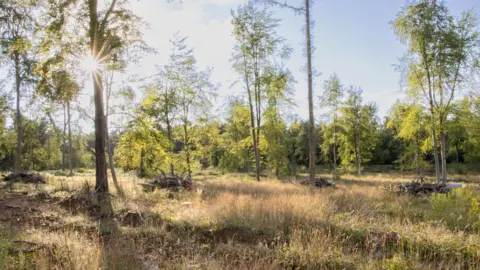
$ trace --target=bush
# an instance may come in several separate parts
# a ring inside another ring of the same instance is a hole
[[[467,230],[479,230],[480,214],[480,207],[473,191],[467,188],[460,189],[455,189],[447,194],[432,194],[429,199],[431,207],[431,211],[426,214],[430,219],[437,220],[443,220],[450,229]]]

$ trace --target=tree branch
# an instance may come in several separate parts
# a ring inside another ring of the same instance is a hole
[[[100,25],[100,33],[103,33],[104,30],[108,19],[112,12],[117,2],[117,0],[112,0],[112,2],[109,8],[105,14],[105,15]]]

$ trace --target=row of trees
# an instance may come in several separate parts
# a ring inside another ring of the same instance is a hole
[[[478,98],[473,91],[462,100],[459,91],[473,89],[479,70],[477,18],[471,11],[457,17],[451,16],[444,2],[420,0],[404,6],[392,23],[395,34],[409,47],[401,65],[409,96],[407,101],[396,104],[386,119],[377,119],[375,103],[363,103],[359,86],[343,87],[338,75],[332,75],[324,84],[324,90],[318,103],[323,108],[329,108],[329,120],[315,127],[313,106],[312,25],[309,0],[299,7],[271,0],[255,1],[264,4],[289,9],[305,17],[305,45],[309,116],[307,123],[286,118],[294,105],[292,101],[294,79],[283,63],[292,51],[277,32],[279,22],[270,9],[251,2],[232,12],[233,35],[236,41],[230,60],[246,93],[228,101],[229,110],[225,119],[212,121],[208,112],[219,86],[211,81],[211,68],[203,70],[197,66],[193,50],[186,45],[186,38],[176,35],[172,40],[172,50],[168,64],[157,67],[156,75],[146,80],[142,101],[135,105],[132,88],[122,87],[113,79],[117,73],[122,73],[142,53],[150,50],[142,41],[140,29],[143,21],[129,10],[127,0],[112,0],[99,7],[98,0],[5,0],[0,3],[0,61],[13,85],[14,106],[8,97],[0,99],[1,149],[2,166],[13,170],[49,168],[69,164],[71,174],[75,165],[88,165],[85,153],[91,151],[96,170],[96,189],[104,217],[112,214],[108,193],[107,168],[109,164],[115,184],[115,159],[125,170],[138,169],[142,175],[150,172],[187,170],[190,174],[196,164],[215,166],[231,170],[253,170],[259,181],[262,170],[267,169],[276,175],[296,172],[296,164],[308,165],[310,178],[315,177],[315,165],[320,160],[330,163],[334,173],[340,168],[361,173],[363,164],[381,164],[395,162],[406,168],[412,165],[419,173],[426,162],[433,160],[438,181],[446,182],[449,151],[455,150],[457,161],[475,162],[478,145],[474,129],[478,116]],[[82,88],[92,84],[94,115],[90,116],[85,107],[74,108],[82,115],[93,120],[95,129],[94,138],[89,145],[87,138],[72,130],[72,108]],[[110,139],[109,116],[119,112],[129,119],[128,126],[118,126],[119,140]],[[22,110],[29,99],[28,107],[35,107],[35,117],[27,118]],[[13,126],[6,125],[6,119],[13,114]],[[114,98],[123,100],[122,106],[114,106]],[[63,114],[63,121],[59,120],[57,114]]]

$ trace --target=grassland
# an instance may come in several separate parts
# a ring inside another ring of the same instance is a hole
[[[413,175],[397,174],[370,174],[360,177],[344,175],[335,188],[316,189],[295,184],[295,179],[285,180],[265,179],[258,183],[245,174],[220,174],[213,172],[201,172],[195,175],[195,188],[191,191],[177,191],[158,190],[145,193],[139,185],[143,180],[129,174],[121,174],[119,181],[127,197],[122,199],[112,185],[112,201],[119,227],[115,235],[102,238],[98,237],[98,222],[95,216],[95,208],[90,195],[94,184],[94,173],[86,171],[69,178],[48,174],[46,185],[0,183],[0,269],[250,269],[480,269],[480,210],[477,199],[480,193],[477,184],[480,180],[476,175],[467,176],[468,183],[451,194],[411,197],[394,193],[389,187],[394,183],[413,179]],[[126,220],[128,213],[135,213],[141,222]]]

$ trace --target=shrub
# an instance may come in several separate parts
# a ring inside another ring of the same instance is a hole
[[[431,210],[426,215],[431,219],[444,221],[450,229],[467,230],[478,229],[480,211],[477,200],[472,190],[467,188],[460,189],[455,189],[447,194],[432,194],[429,199]]]

